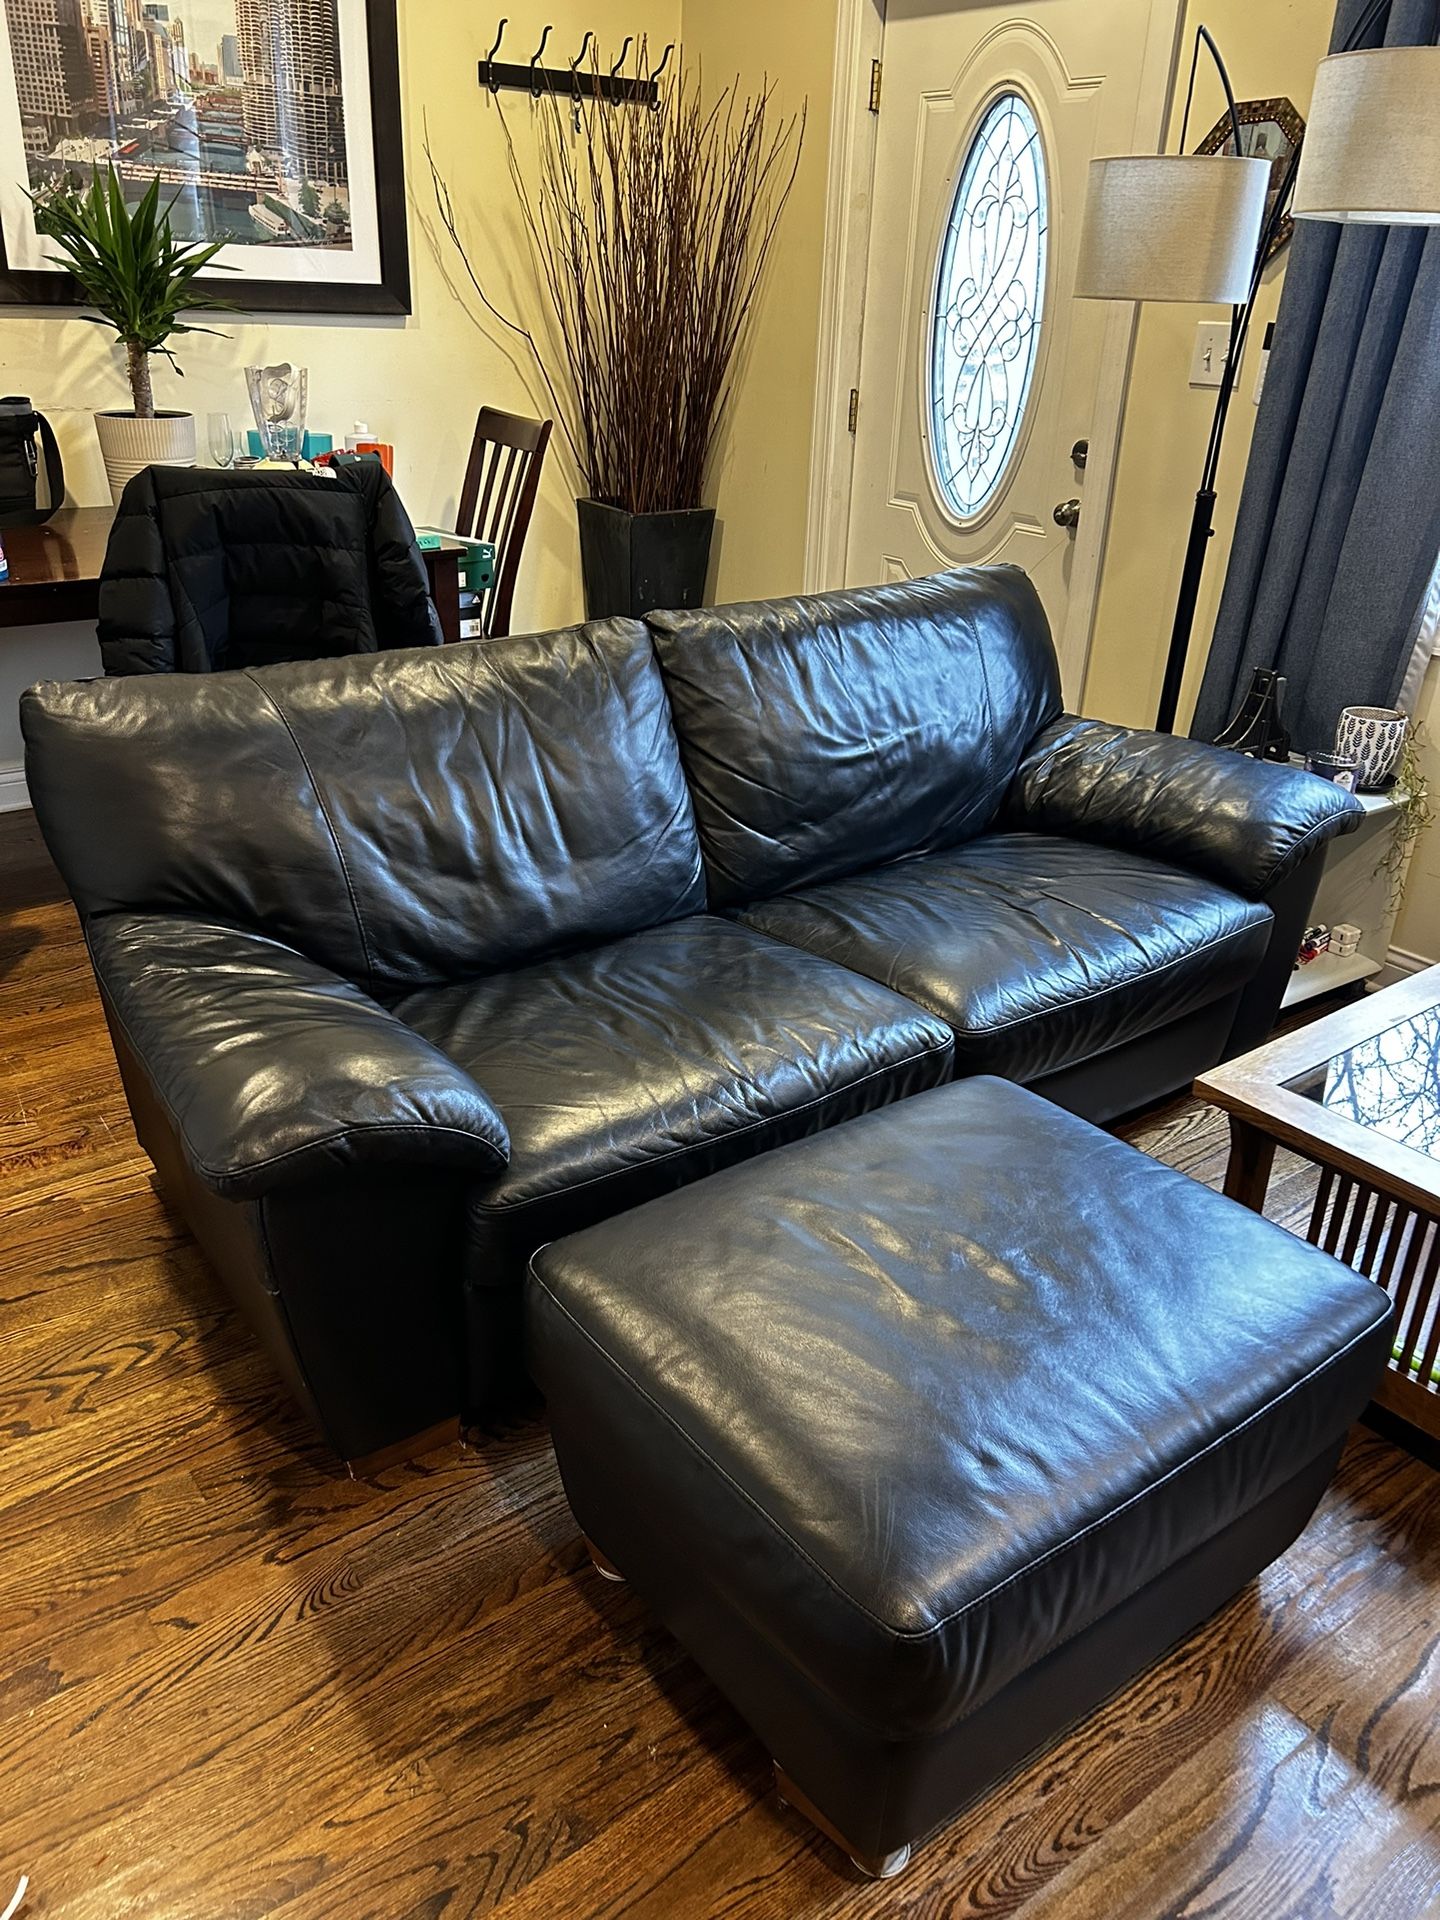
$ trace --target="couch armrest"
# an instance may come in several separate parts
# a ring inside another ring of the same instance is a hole
[[[1036,735],[1021,762],[1001,814],[1007,827],[1067,835],[1142,853],[1186,867],[1253,899],[1263,898],[1329,837],[1356,829],[1364,813],[1352,794],[1298,768],[1260,761],[1209,744],[1065,715]]]
[[[509,1140],[503,1119],[489,1097],[446,1055],[354,986],[274,939],[218,923],[165,915],[113,914],[90,921],[85,932],[107,1007],[174,1124],[188,1162],[207,1189],[229,1199],[252,1199],[370,1165],[446,1166],[490,1175],[508,1160]]]

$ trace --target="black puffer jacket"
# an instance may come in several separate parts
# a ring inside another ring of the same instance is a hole
[[[199,672],[441,643],[441,633],[411,523],[389,477],[377,462],[337,468],[333,476],[282,470],[228,472],[168,467],[149,467],[127,483],[111,535],[99,591],[99,637],[106,673]]]

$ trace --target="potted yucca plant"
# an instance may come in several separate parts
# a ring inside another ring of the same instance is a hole
[[[132,209],[126,203],[118,175],[112,167],[95,171],[87,188],[67,180],[32,199],[36,229],[59,249],[59,258],[97,313],[82,316],[112,328],[124,349],[134,410],[96,412],[95,421],[113,499],[118,501],[127,480],[150,464],[193,466],[196,462],[195,423],[190,413],[155,408],[150,356],[161,353],[177,373],[182,373],[167,343],[172,335],[195,331],[216,332],[185,323],[181,314],[218,303],[195,283],[198,275],[209,266],[223,243],[188,243],[177,240],[171,229],[168,206],[162,210],[158,177]]]

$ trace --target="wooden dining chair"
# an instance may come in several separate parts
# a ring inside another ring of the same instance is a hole
[[[478,612],[481,631],[486,638],[508,636],[519,565],[530,523],[553,421],[532,419],[485,406],[479,411],[457,513],[456,534],[492,544],[496,551],[493,583],[481,597]]]

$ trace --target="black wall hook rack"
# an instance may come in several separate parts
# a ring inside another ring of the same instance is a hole
[[[494,43],[487,56],[478,63],[479,84],[494,94],[502,90],[525,91],[538,100],[546,91],[578,101],[591,98],[612,104],[657,107],[659,102],[658,78],[667,65],[674,46],[669,45],[651,77],[621,74],[634,37],[628,35],[615,66],[608,71],[582,65],[596,36],[588,30],[578,55],[563,67],[540,65],[553,26],[546,24],[539,46],[526,62],[505,62],[498,58],[509,22],[501,18]]]

